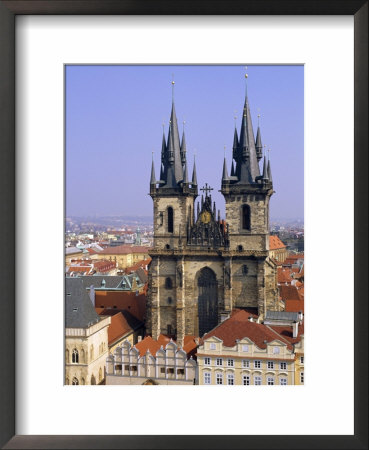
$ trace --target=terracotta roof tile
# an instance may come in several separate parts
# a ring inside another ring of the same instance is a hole
[[[270,235],[269,238],[269,249],[272,250],[281,249],[286,248],[286,245],[280,240],[278,236],[274,235]]]
[[[292,348],[288,341],[285,341],[271,329],[268,326],[254,322],[250,322],[249,319],[250,314],[245,311],[241,310],[223,322],[203,337],[203,341],[208,338],[214,336],[222,340],[224,345],[228,347],[233,347],[236,343],[236,339],[248,338],[256,344],[259,348],[264,349],[266,348],[266,342],[270,342],[278,339],[286,343],[288,348]]]
[[[121,310],[126,310],[139,320],[144,321],[146,309],[146,295],[142,294],[136,295],[136,292],[126,291],[95,291],[95,307],[100,308],[108,308],[106,307],[115,308]]]

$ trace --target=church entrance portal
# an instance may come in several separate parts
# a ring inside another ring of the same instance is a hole
[[[210,268],[205,268],[201,270],[198,279],[198,314],[199,332],[199,336],[202,336],[213,328],[218,324],[218,311],[217,288],[217,283],[215,274]]]

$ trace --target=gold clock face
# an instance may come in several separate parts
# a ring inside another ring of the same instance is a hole
[[[201,215],[201,221],[204,223],[209,223],[211,219],[211,216],[210,212],[206,211],[204,211]]]

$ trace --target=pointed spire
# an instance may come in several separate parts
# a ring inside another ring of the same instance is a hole
[[[184,168],[183,183],[188,183],[188,173],[187,166],[187,162],[185,159]]]
[[[152,185],[156,184],[155,170],[154,165],[154,161],[152,158],[152,162],[151,175],[150,184]]]
[[[233,149],[236,150],[237,150],[239,145],[237,129],[235,126],[234,134]]]
[[[261,138],[260,126],[258,122],[258,125],[256,139],[255,145],[257,157],[257,159],[259,162],[262,157],[262,150],[263,148]],[[261,115],[258,115],[258,120],[260,116]]]
[[[234,162],[232,158],[231,171],[231,176],[235,176],[235,173]]]
[[[193,169],[192,180],[192,184],[193,186],[197,186],[198,182],[197,184],[197,174],[196,169],[195,156],[194,159]]]
[[[272,183],[273,179],[272,181],[271,165],[270,162],[270,158],[269,153],[270,149],[268,149],[268,159],[267,172],[269,181]]]
[[[226,158],[224,157],[223,169],[222,180],[223,181],[229,180],[228,171],[227,169]]]
[[[181,144],[180,150],[181,156],[182,165],[184,165],[186,160],[186,151],[187,153],[186,145],[185,132],[183,128],[183,130]]]
[[[267,159],[265,154],[264,156],[263,173],[263,179],[266,180],[268,179],[267,166]]]
[[[216,205],[214,200],[213,205],[213,212],[214,220],[216,220]]]

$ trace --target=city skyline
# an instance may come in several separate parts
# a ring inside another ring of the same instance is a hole
[[[180,131],[185,127],[189,169],[191,174],[195,152],[199,186],[209,183],[213,187],[212,196],[224,217],[224,200],[219,191],[224,154],[230,171],[233,136],[235,124],[239,130],[245,93],[245,66],[66,66],[66,216],[138,216],[146,217],[152,215],[152,202],[148,194],[152,157],[158,177],[160,168],[160,155],[164,121],[165,136],[167,135],[172,96],[172,80],[174,76],[174,98]],[[304,162],[303,141],[303,66],[248,66],[248,95],[255,135],[260,113],[260,125],[263,144],[269,149],[275,193],[271,200],[271,218],[304,219],[303,185]]]

